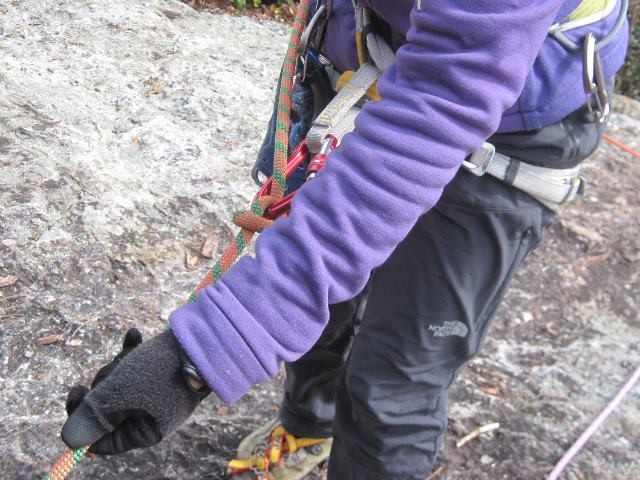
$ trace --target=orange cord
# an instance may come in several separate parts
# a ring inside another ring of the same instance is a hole
[[[608,135],[604,133],[603,138],[621,149],[630,154],[638,158],[640,158],[640,153],[632,149],[617,141]]]

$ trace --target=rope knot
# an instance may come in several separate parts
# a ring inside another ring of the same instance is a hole
[[[233,223],[242,228],[252,232],[260,232],[272,224],[273,220],[268,219],[263,216],[268,207],[282,198],[274,195],[264,195],[253,202],[250,210],[237,212],[233,215]]]

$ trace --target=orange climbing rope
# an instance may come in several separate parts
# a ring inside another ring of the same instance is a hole
[[[242,229],[231,244],[190,296],[187,302],[194,302],[199,292],[219,279],[231,266],[237,259],[253,236],[255,232],[260,232],[274,221],[265,217],[265,212],[269,206],[281,200],[286,190],[286,175],[288,159],[288,147],[292,91],[297,59],[297,49],[303,29],[307,22],[308,14],[308,0],[302,0],[299,5],[281,74],[279,101],[276,129],[273,174],[270,191],[260,196],[253,201],[250,210],[236,214],[232,220]]]
[[[638,158],[640,158],[640,153],[630,148],[614,139],[608,135],[604,133],[603,138],[611,143],[616,146],[630,154]]]
[[[70,449],[64,454],[59,459],[52,468],[50,472],[45,476],[44,480],[64,480],[71,471],[88,450],[90,446],[87,446],[82,448],[74,450]]]
[[[252,203],[250,210],[234,214],[234,222],[243,229],[238,235],[190,296],[187,302],[194,302],[197,298],[198,293],[207,286],[213,284],[227,271],[240,255],[255,233],[261,231],[273,222],[274,216],[265,217],[265,212],[269,206],[282,200],[286,189],[288,158],[288,145],[291,105],[291,95],[297,59],[297,49],[303,29],[307,22],[308,14],[308,0],[301,0],[298,9],[281,74],[279,102],[277,121],[273,174],[268,191],[261,189],[256,199]],[[64,480],[75,466],[88,450],[89,446],[74,450],[70,449],[62,455],[43,480]],[[300,156],[296,148],[296,155],[291,155],[298,161]]]

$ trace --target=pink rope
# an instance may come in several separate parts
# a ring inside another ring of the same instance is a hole
[[[563,471],[573,458],[583,447],[588,441],[593,434],[620,403],[633,387],[640,377],[640,364],[633,374],[614,398],[575,442],[560,460],[545,480],[557,480]]]

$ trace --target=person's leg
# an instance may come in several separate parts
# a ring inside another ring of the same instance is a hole
[[[436,207],[424,215],[387,261],[372,274],[370,292],[359,331],[355,338],[337,393],[337,407],[328,480],[369,479],[424,479],[430,472],[445,431],[447,420],[447,394],[449,386],[461,369],[478,351],[486,335],[490,322],[511,278],[526,255],[541,239],[554,214],[532,198],[491,178],[478,178],[462,170],[447,189]]]
[[[280,413],[280,418],[285,429],[298,437],[309,437],[313,438],[330,437],[335,413],[335,392],[341,376],[342,368],[351,345],[354,332],[360,320],[367,296],[367,286],[359,295],[348,301],[330,306],[330,321],[321,336],[312,349],[296,361],[285,365],[287,376],[285,391]]]
[[[309,439],[321,439],[318,443],[297,449],[292,453],[286,453],[269,467],[270,478],[281,480],[296,480],[302,478],[319,463],[328,457],[332,443],[332,428],[335,412],[335,393],[348,352],[363,309],[366,303],[367,287],[358,296],[346,302],[330,306],[330,318],[329,323],[312,349],[295,362],[286,364],[287,378],[285,386],[285,394],[278,418],[273,419],[245,437],[238,447],[237,459],[263,458],[273,444],[272,435],[282,425],[286,431],[294,436],[298,446],[298,441],[305,442]],[[238,478],[255,479],[255,473],[243,470]]]
[[[481,347],[493,316],[518,266],[541,239],[553,217],[552,213],[531,197],[488,176],[480,177],[461,171],[447,188],[437,206],[421,218],[409,235],[397,248],[385,264],[374,272],[370,281],[370,293],[359,333],[356,337],[338,389],[334,439],[330,460],[328,480],[414,478],[423,480],[430,472],[446,430],[448,388],[459,372]],[[584,107],[556,123],[533,131],[498,134],[489,139],[500,152],[537,165],[556,168],[568,168],[578,164],[596,149],[605,127],[594,123]]]
[[[332,307],[330,323],[315,347],[299,360],[287,366],[288,379],[281,415],[282,425],[297,436],[329,437],[337,388],[339,408],[335,429],[337,440],[333,451],[329,479],[372,478],[397,478],[393,468],[387,471],[379,465],[413,465],[418,479],[432,465],[446,425],[448,387],[462,367],[480,348],[490,321],[517,267],[532,248],[539,242],[552,214],[532,198],[489,177],[477,178],[462,171],[447,189],[439,205],[420,219],[415,228],[386,263],[374,274],[375,300],[367,310],[367,327],[356,343],[353,357],[341,383],[337,381],[344,371],[343,363],[349,352],[354,329],[366,305],[366,294]],[[603,127],[596,125],[580,110],[553,125],[534,131],[495,135],[491,140],[501,152],[538,165],[565,168],[577,164],[594,150],[602,135]]]

